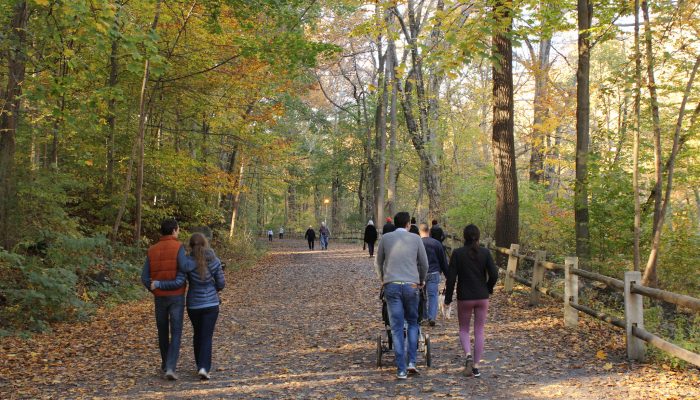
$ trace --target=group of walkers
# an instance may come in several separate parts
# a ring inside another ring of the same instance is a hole
[[[161,223],[161,239],[149,248],[142,272],[141,280],[145,287],[154,295],[155,315],[161,359],[161,369],[167,380],[177,380],[176,370],[180,349],[185,304],[193,329],[193,347],[197,373],[203,381],[210,379],[213,334],[218,317],[220,301],[218,293],[225,285],[222,263],[209,246],[207,238],[202,233],[194,233],[189,240],[190,252],[186,252],[184,245],[178,240],[179,228],[177,221],[173,219],[167,219]]]
[[[321,226],[319,228],[319,239],[321,250],[327,250],[329,242],[330,236],[330,231],[327,226],[325,222],[321,222]],[[305,236],[304,236],[308,243],[309,250],[314,250],[315,247],[316,233],[311,225],[310,225],[305,233]]]
[[[268,240],[271,242],[273,240],[274,232],[270,227],[267,232]],[[282,238],[283,240],[284,234],[285,232],[284,227],[280,227],[278,232],[280,241]]]
[[[407,348],[403,340],[393,340],[398,379],[406,379],[409,373],[417,373],[416,360],[419,330],[418,320],[421,291],[427,291],[427,318],[429,326],[435,326],[438,308],[438,292],[442,273],[446,278],[444,302],[446,307],[452,303],[455,286],[457,290],[457,311],[459,323],[459,336],[465,357],[465,375],[480,377],[478,366],[484,350],[484,328],[487,316],[489,300],[498,277],[498,271],[489,250],[479,246],[480,230],[474,225],[468,225],[463,229],[464,246],[454,250],[448,264],[443,243],[445,236],[444,231],[434,219],[430,228],[425,224],[417,225],[407,212],[398,212],[393,219],[387,218],[377,250],[375,267],[382,284],[393,338],[402,338],[406,329]],[[374,247],[378,234],[371,219],[366,226],[364,239],[369,249],[370,258],[374,256]],[[469,334],[473,315],[474,321],[474,344],[473,353]]]

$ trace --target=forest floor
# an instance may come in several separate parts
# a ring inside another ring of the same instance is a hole
[[[177,381],[166,381],[161,377],[151,298],[100,311],[90,323],[56,325],[52,333],[37,335],[28,340],[9,338],[0,339],[0,398],[134,398],[157,399],[223,398],[378,398],[565,399],[700,399],[700,374],[697,369],[675,370],[664,365],[638,365],[625,361],[624,338],[620,331],[582,316],[578,330],[564,329],[560,305],[545,299],[542,306],[528,308],[525,289],[507,297],[499,284],[492,299],[486,331],[486,350],[480,378],[462,376],[462,360],[456,318],[438,321],[438,326],[422,328],[432,337],[433,368],[426,368],[419,352],[419,374],[397,382],[392,355],[384,355],[384,368],[375,367],[376,335],[383,330],[378,285],[371,260],[359,245],[331,243],[329,251],[307,251],[305,241],[274,240],[266,256],[252,268],[227,272],[227,287],[222,293],[222,306],[214,340],[212,381],[200,381],[195,374],[191,346],[191,329],[186,317]]]

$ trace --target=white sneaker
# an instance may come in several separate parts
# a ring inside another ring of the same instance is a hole
[[[209,380],[210,378],[210,376],[208,372],[203,368],[201,368],[198,372],[198,374],[202,380]]]
[[[167,380],[174,381],[178,379],[177,375],[171,370],[167,370],[165,374],[165,377]]]
[[[408,372],[414,374],[418,373],[418,371],[415,364],[413,363],[409,363],[407,369]]]

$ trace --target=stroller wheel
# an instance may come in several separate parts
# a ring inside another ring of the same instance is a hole
[[[378,334],[376,340],[376,344],[377,348],[376,349],[376,366],[381,368],[382,364],[382,354],[383,356],[382,341],[381,334]]]
[[[427,367],[431,367],[432,363],[431,356],[431,346],[430,339],[429,335],[425,334],[425,340],[424,344],[425,348],[425,355],[426,365]]]

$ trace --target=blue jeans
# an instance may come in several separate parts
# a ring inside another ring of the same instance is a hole
[[[327,249],[328,245],[328,240],[329,240],[328,236],[321,235],[320,238],[320,244],[322,249]]]
[[[384,286],[384,294],[387,306],[392,333],[394,351],[395,353],[395,362],[398,372],[406,372],[407,366],[406,353],[404,335],[404,328],[405,322],[407,322],[408,356],[408,362],[415,364],[416,362],[419,329],[418,320],[418,309],[420,294],[419,289],[411,284],[405,284],[389,283]]]
[[[215,306],[199,309],[188,309],[187,312],[193,327],[193,347],[197,370],[204,368],[207,372],[211,371],[212,346],[214,330],[219,313],[219,306]]]
[[[427,302],[426,306],[427,310],[427,320],[436,320],[438,307],[438,291],[441,278],[440,272],[428,274],[426,280]]]
[[[155,302],[155,311],[156,323],[158,334],[159,347],[162,361],[160,366],[164,370],[171,370],[175,372],[179,355],[182,332],[184,312],[185,295],[177,295],[175,296],[157,296],[154,298]]]

